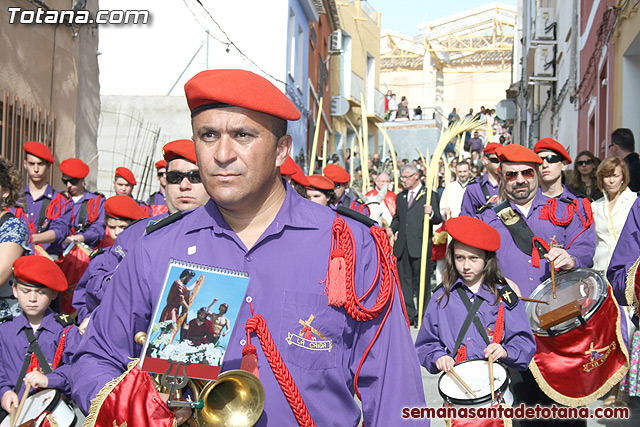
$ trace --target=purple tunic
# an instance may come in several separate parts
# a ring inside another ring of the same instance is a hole
[[[490,197],[498,196],[499,185],[493,185],[489,180],[488,175],[486,172],[481,179],[467,185],[462,201],[461,210],[460,215],[465,216],[478,217],[477,209],[486,204],[487,202],[485,195],[482,188],[483,187],[487,188]]]
[[[0,397],[8,390],[14,390],[20,372],[30,343],[23,329],[32,327],[24,315],[20,315],[7,322],[0,324],[0,334],[3,342],[0,348]],[[53,372],[47,375],[49,384],[48,388],[58,389],[68,395],[70,394],[69,378],[70,362],[72,355],[77,348],[82,337],[78,332],[77,327],[73,326],[66,336],[65,347],[60,364]],[[42,332],[38,338],[38,344],[51,368],[60,339],[65,328],[54,317],[54,313],[48,309],[35,336],[42,328]],[[24,391],[24,383],[18,393],[19,399]]]
[[[444,355],[449,355],[455,360],[456,356],[454,352],[457,338],[466,317],[467,310],[455,287],[462,287],[472,303],[476,297],[484,300],[479,309],[477,316],[482,324],[487,330],[487,334],[491,341],[498,313],[499,305],[495,304],[495,296],[484,283],[479,289],[477,294],[473,294],[460,278],[450,291],[448,303],[445,296],[441,302],[436,301],[444,292],[442,287],[437,290],[429,301],[415,345],[420,362],[432,375],[440,372],[436,365],[437,360]],[[503,303],[504,307],[504,332],[501,344],[507,352],[507,357],[499,360],[506,365],[519,370],[526,370],[536,350],[536,345],[522,301],[518,301],[512,308]],[[462,345],[466,344],[467,360],[485,359],[484,349],[488,346],[472,322],[463,339]]]
[[[201,264],[248,272],[250,281],[246,296],[252,298],[253,310],[265,318],[270,332],[316,424],[320,426],[335,425],[337,418],[343,426],[359,426],[360,409],[353,397],[353,377],[362,356],[375,334],[383,316],[367,322],[354,321],[342,308],[329,307],[322,282],[327,274],[332,225],[336,215],[334,211],[302,198],[287,184],[286,198],[276,217],[252,248],[248,250],[223,218],[214,202],[187,213],[182,219],[143,237],[121,264],[114,275],[101,304],[95,312],[73,364],[72,378],[74,400],[86,411],[96,393],[109,381],[123,372],[131,357],[138,357],[143,349],[132,340],[137,331],[146,331],[158,300],[170,258]],[[428,420],[402,421],[401,408],[425,405],[419,364],[403,312],[401,294],[395,291],[393,306],[382,331],[361,369],[359,382],[365,422],[369,426],[428,425]],[[264,412],[256,425],[296,425],[295,418],[261,348],[257,337],[253,336],[252,342],[257,348],[260,379],[265,389],[266,401]],[[356,241],[355,283],[357,295],[363,295],[374,279],[378,263],[375,245],[366,226],[346,218]],[[245,323],[251,315],[249,304],[243,303],[228,345],[222,371],[239,368],[246,339]],[[287,343],[288,334],[300,334],[300,321],[314,314],[313,326],[331,341],[331,351],[315,351]],[[362,303],[370,307],[377,295],[375,289]]]
[[[59,256],[62,252],[62,243],[69,234],[71,229],[73,211],[71,199],[68,199],[59,192],[54,190],[48,183],[45,192],[39,199],[35,200],[32,198],[28,185],[23,191],[26,197],[26,211],[28,220],[27,224],[32,223],[35,229],[35,233],[39,233],[44,231],[53,230],[55,234],[55,240],[51,243],[42,244],[42,247],[50,254]],[[50,221],[46,219],[39,224],[40,211],[46,198],[52,201],[57,197],[61,197],[61,212],[59,216]]]
[[[151,194],[149,198],[147,199],[146,204],[150,206],[157,205],[166,205],[166,200],[165,195],[160,191],[158,191],[152,194]]]
[[[169,214],[162,214],[155,217],[148,217],[134,222],[119,234],[113,246],[104,249],[104,252],[97,255],[91,260],[87,269],[78,283],[74,292],[73,301],[73,306],[78,312],[78,319],[81,321],[90,315],[100,303],[104,294],[105,287],[109,281],[115,270],[126,254],[144,234],[147,226],[151,221],[157,221],[167,216]]]
[[[350,191],[352,190],[347,190],[336,204],[335,207],[336,209],[340,205],[358,212],[366,216],[370,215],[369,209],[367,205],[359,202],[356,200],[356,196]]]
[[[549,220],[540,219],[540,212],[549,198],[543,195],[538,188],[538,193],[533,201],[528,214],[525,218],[534,235],[548,242],[555,236],[556,242],[566,248],[568,253],[576,258],[576,268],[590,268],[593,264],[593,256],[595,252],[595,229],[592,224],[584,233],[582,223],[578,215],[574,215],[572,221],[566,226],[556,226]],[[499,265],[505,276],[515,282],[522,292],[522,296],[529,296],[536,287],[550,277],[550,271],[549,264],[543,256],[540,260],[540,267],[532,266],[531,256],[521,251],[516,245],[513,238],[493,209],[488,209],[478,216],[479,218],[499,231],[501,238],[501,245],[497,252]],[[557,215],[562,216],[568,203],[557,200]],[[514,203],[510,202],[512,208],[520,212],[519,208]],[[571,243],[570,248],[566,247]]]
[[[630,267],[637,261],[640,254],[640,195],[634,202],[633,206],[630,211],[615,248],[607,271],[607,278],[612,286],[617,300],[622,305],[627,306],[625,294],[626,284],[626,280]]]
[[[106,224],[105,219],[105,213],[104,208],[105,198],[95,193],[85,191],[83,195],[78,202],[71,201],[73,208],[73,218],[72,223],[76,230],[77,234],[82,234],[84,237],[84,241],[88,246],[93,247],[97,246],[104,237]],[[98,218],[87,226],[89,212],[83,212],[82,205],[87,201],[94,199],[100,197],[99,210]]]

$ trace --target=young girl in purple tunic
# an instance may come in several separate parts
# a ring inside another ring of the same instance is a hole
[[[441,371],[447,372],[459,361],[485,359],[492,355],[494,360],[519,370],[526,370],[536,350],[536,345],[523,304],[516,295],[519,291],[516,285],[508,282],[498,266],[496,252],[500,245],[500,236],[497,230],[477,218],[462,216],[447,221],[447,230],[453,239],[447,250],[442,286],[436,290],[427,307],[415,346],[421,363],[432,375]],[[470,311],[476,315],[468,315]]]

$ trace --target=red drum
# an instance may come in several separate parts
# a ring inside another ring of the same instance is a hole
[[[530,298],[549,302],[549,304],[526,302],[525,307],[537,344],[537,349],[530,366],[532,372],[540,388],[552,399],[561,404],[569,406],[584,406],[596,400],[605,394],[624,377],[629,367],[629,358],[621,330],[621,313],[611,287],[598,271],[587,269],[578,269],[556,274],[556,299],[553,298],[551,279],[544,282],[533,291]],[[540,316],[574,301],[578,303],[581,313],[579,318],[570,319],[546,330],[540,328]]]

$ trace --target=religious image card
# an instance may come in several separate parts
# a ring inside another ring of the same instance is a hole
[[[247,273],[179,261],[171,259],[169,264],[160,298],[157,303],[141,358],[140,370],[152,373],[166,373],[174,361],[170,373],[182,376],[186,373],[187,377],[212,380],[217,379],[227,346],[249,283],[249,278]],[[178,363],[185,364],[184,370],[178,367]]]

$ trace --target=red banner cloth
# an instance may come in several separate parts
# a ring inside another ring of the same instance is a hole
[[[602,305],[586,323],[568,332],[553,337],[536,335],[537,350],[530,365],[531,370],[540,388],[552,399],[561,404],[569,406],[584,406],[596,400],[605,394],[625,376],[629,366],[629,355],[621,334],[620,311],[613,294],[611,286],[607,284],[608,296]]]
[[[66,256],[62,259],[56,262],[65,275],[69,286],[67,290],[61,296],[61,310],[63,313],[72,314],[77,310],[72,306],[73,294],[76,286],[89,264],[90,258],[90,253],[88,248],[75,244]]]
[[[92,403],[85,425],[100,427],[126,426],[145,427],[172,427],[174,420],[174,415],[159,395],[149,374],[140,371],[134,367],[115,380],[115,384],[110,383],[101,390]]]

